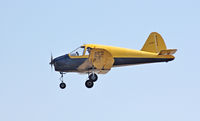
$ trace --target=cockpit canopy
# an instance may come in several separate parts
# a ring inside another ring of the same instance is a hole
[[[83,46],[79,47],[70,53],[70,56],[80,56],[89,55],[91,48],[89,47],[88,47]]]

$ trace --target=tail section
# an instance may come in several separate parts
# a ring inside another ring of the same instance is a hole
[[[163,39],[160,34],[156,32],[152,32],[149,36],[144,45],[142,49],[140,50],[154,53],[160,53],[161,50],[167,50],[167,48]]]

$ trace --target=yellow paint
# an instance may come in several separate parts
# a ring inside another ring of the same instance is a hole
[[[144,45],[142,49],[140,50],[144,51],[156,53],[158,53],[162,50],[166,50],[167,48],[163,39],[160,34],[156,33],[157,32],[152,32],[149,36]]]
[[[160,55],[157,54],[159,53],[155,53],[142,51],[130,49],[117,47],[109,46],[94,44],[88,44],[84,45],[84,46],[92,48],[99,48],[104,49],[110,52],[114,58],[174,58],[174,56],[170,55],[166,56]]]
[[[149,36],[143,47],[141,51],[139,50],[130,49],[126,48],[116,47],[103,45],[95,44],[84,44],[85,48],[89,47],[91,48],[95,48],[104,49],[111,53],[111,55],[115,58],[173,58],[175,57],[170,54],[166,55],[163,55],[159,54],[161,51],[164,52],[163,50],[167,50],[167,48],[163,39],[160,34],[156,33],[157,32],[152,32]],[[172,52],[172,50],[169,51]],[[173,55],[175,53],[174,51]]]
[[[88,58],[88,55],[76,56],[71,56],[69,53],[69,57],[72,58]]]
[[[85,55],[86,50],[88,47],[98,49],[103,49],[107,51],[111,54],[113,58],[176,58],[171,54],[174,54],[176,51],[176,49],[167,50],[167,48],[163,39],[160,34],[156,33],[157,32],[152,32],[149,36],[142,49],[141,50],[137,50],[125,48],[109,46],[96,44],[87,44],[83,45],[85,48],[84,55],[80,56],[70,56],[70,58],[88,58],[88,55]],[[165,54],[167,53],[172,53],[170,54]]]

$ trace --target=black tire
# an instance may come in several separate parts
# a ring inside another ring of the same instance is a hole
[[[85,86],[88,88],[92,88],[94,84],[94,82],[90,80],[88,80],[85,82]]]
[[[62,89],[66,88],[66,84],[63,82],[61,83],[59,84],[61,85],[59,85],[61,89]]]
[[[93,82],[97,81],[98,77],[97,74],[93,73],[89,75],[89,80],[93,81]]]

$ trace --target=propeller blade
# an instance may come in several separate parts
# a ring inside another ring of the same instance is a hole
[[[51,51],[51,60],[49,64],[51,65],[51,70],[52,72],[53,64],[53,56]]]

